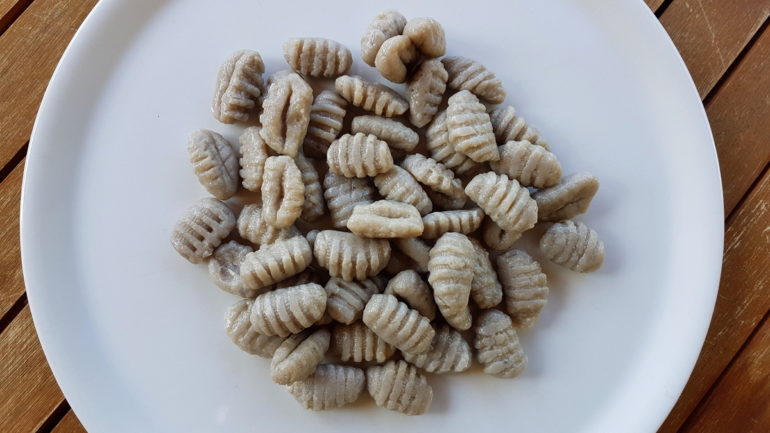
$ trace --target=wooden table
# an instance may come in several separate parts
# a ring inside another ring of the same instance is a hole
[[[726,432],[770,431],[770,207],[770,32],[767,27],[770,0],[646,0],[680,51],[694,79],[711,122],[720,161],[724,192],[726,233],[723,272],[716,308],[705,345],[685,390],[660,431],[669,432],[676,430]],[[0,282],[0,432],[66,432],[83,430],[55,382],[36,337],[25,293],[19,254],[19,206],[22,175],[32,124],[46,85],[66,45],[97,0],[0,0],[0,207],[3,223],[0,232]]]

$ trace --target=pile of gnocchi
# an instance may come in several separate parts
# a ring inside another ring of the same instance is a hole
[[[588,172],[563,176],[561,165],[547,142],[510,106],[501,106],[507,96],[500,80],[481,63],[464,57],[447,57],[443,27],[434,18],[406,18],[394,10],[376,15],[361,38],[361,58],[389,82],[405,84],[406,96],[389,86],[346,74],[353,62],[351,51],[339,42],[318,38],[290,38],[282,47],[289,69],[276,73],[263,82],[264,62],[257,51],[239,50],[220,67],[211,111],[219,121],[244,125],[237,147],[213,130],[192,132],[187,147],[194,174],[210,195],[191,206],[174,226],[171,241],[178,254],[193,263],[207,262],[211,278],[218,287],[241,298],[225,312],[225,332],[244,352],[271,359],[269,374],[306,408],[322,411],[355,402],[365,389],[378,406],[413,416],[427,412],[434,396],[426,374],[458,373],[471,368],[474,357],[487,374],[510,379],[524,371],[528,362],[516,331],[534,326],[548,298],[548,283],[539,263],[514,243],[537,224],[548,226],[538,243],[542,257],[575,272],[592,272],[603,264],[605,247],[595,231],[574,218],[586,212],[600,184]],[[231,200],[241,188],[260,194],[252,203]]]

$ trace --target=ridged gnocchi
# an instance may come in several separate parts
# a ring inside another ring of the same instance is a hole
[[[225,203],[213,198],[204,198],[186,210],[182,217],[178,220],[173,229],[171,237],[172,246],[180,255],[192,263],[199,263],[211,255],[215,248],[219,246],[223,239],[228,236],[235,225],[235,215]]]
[[[313,255],[307,240],[301,236],[296,236],[291,238],[274,242],[263,246],[258,250],[246,255],[241,265],[241,277],[246,288],[257,289],[279,282],[303,271],[311,263]]]
[[[437,59],[431,59],[422,62],[418,65],[415,71],[407,81],[407,88],[409,96],[409,120],[415,126],[419,128],[424,126],[431,122],[438,110],[445,92],[448,78],[448,74],[441,61]]]
[[[435,334],[429,320],[420,314],[417,310],[409,308],[405,303],[401,302],[393,295],[377,294],[371,297],[365,307],[363,315],[363,321],[365,325],[386,342],[402,351],[417,354],[427,351]]]
[[[500,160],[489,163],[492,170],[499,174],[506,174],[509,178],[518,180],[521,185],[543,189],[552,186],[558,182],[562,175],[561,166],[555,155],[541,146],[534,145],[527,141],[510,141],[499,147]]]
[[[423,233],[423,221],[418,210],[414,206],[396,201],[388,200],[381,200],[373,203],[354,207],[353,212],[348,220],[347,227],[353,233],[366,238],[407,238],[419,236]]]
[[[289,336],[278,347],[273,354],[270,367],[272,380],[279,384],[289,384],[306,378],[311,375],[323,360],[329,348],[331,335],[327,329],[322,328],[312,332],[307,331]]]
[[[350,324],[361,319],[366,304],[371,297],[381,291],[380,283],[376,278],[363,280],[346,281],[341,278],[334,277],[327,282],[324,288],[327,294],[327,312],[332,319],[343,324]]]
[[[247,254],[254,250],[249,246],[240,244],[235,241],[230,241],[220,245],[215,249],[213,254],[209,259],[208,268],[210,277],[215,284],[221,289],[230,293],[238,295],[244,298],[252,298],[259,294],[257,290],[249,289],[244,286],[240,274],[240,265]]]
[[[222,136],[214,131],[206,130],[199,130],[192,133],[189,138],[187,148],[190,160],[193,166],[193,170],[202,186],[215,197],[221,200],[226,200],[236,193],[239,183],[239,166],[235,151],[230,143]]]
[[[324,194],[330,214],[333,226],[336,228],[346,228],[348,219],[352,213],[355,206],[372,203],[375,193],[374,189],[370,186],[365,178],[349,178],[329,172],[324,179]]]
[[[576,173],[565,177],[549,188],[539,190],[532,195],[538,207],[538,218],[542,221],[560,221],[570,219],[586,212],[599,187],[599,179],[588,173]]]
[[[604,257],[604,245],[595,231],[583,223],[567,220],[553,225],[543,234],[540,240],[540,249],[544,256],[554,263],[568,268],[577,272],[593,272],[603,265]]]
[[[332,78],[346,73],[352,64],[352,56],[350,50],[340,43],[329,39],[319,38],[293,38],[286,41],[283,45],[283,52],[285,60],[293,70],[305,76],[316,77]]]
[[[359,178],[375,176],[390,170],[393,165],[393,160],[387,143],[379,139],[375,136],[359,133],[354,135],[346,134],[334,141],[330,146],[327,152],[327,162],[330,172],[348,177],[355,177]]]
[[[431,322],[436,316],[436,307],[431,289],[425,281],[413,270],[403,270],[398,273],[392,278],[388,282],[384,292],[386,294],[393,295],[405,302],[411,308],[416,310]]]
[[[415,131],[398,121],[377,116],[366,115],[354,117],[351,124],[351,133],[354,134],[360,133],[373,135],[387,143],[390,148],[408,152],[413,150],[419,144],[419,136]]]
[[[217,77],[216,88],[212,104],[212,111],[215,118],[224,123],[247,122],[258,107],[259,99],[263,93],[263,82],[264,64],[259,53],[249,50],[241,50],[234,53],[220,68]]]
[[[260,119],[261,126],[260,135],[271,149],[280,154],[295,157],[305,137],[310,118],[310,112],[313,99],[313,91],[309,84],[296,73],[289,73],[275,80],[268,88],[263,104],[263,109]]]
[[[477,97],[467,90],[463,90],[449,97],[446,113],[446,122],[449,140],[456,152],[460,152],[476,162],[496,161],[500,158],[490,120],[484,105],[480,103]]]
[[[264,335],[276,335],[280,337],[286,337],[291,334],[295,334],[315,324],[323,315],[326,308],[327,294],[320,285],[312,283],[280,289],[262,294],[255,299],[251,309],[250,318],[253,328],[257,332]]]
[[[484,373],[503,378],[512,378],[517,376],[526,369],[528,360],[520,344],[518,336],[510,318],[505,314],[497,310],[491,309],[481,314],[476,325],[474,345],[477,351],[478,360],[484,367]]]
[[[364,389],[366,380],[364,371],[358,368],[331,364],[319,365],[311,376],[303,380],[295,382],[288,386],[288,390],[304,408],[314,410],[327,410],[341,407],[356,401]]]
[[[239,139],[241,156],[239,162],[241,168],[239,173],[242,179],[242,184],[245,189],[256,192],[261,190],[265,162],[269,156],[268,148],[261,136],[259,127],[248,127],[241,135]]]
[[[388,117],[394,117],[405,113],[409,107],[408,101],[395,91],[388,87],[378,83],[370,83],[358,76],[352,76],[344,75],[339,77],[335,81],[335,88],[338,93],[351,104],[378,115]]]
[[[472,233],[480,227],[484,217],[484,213],[480,208],[462,210],[442,211],[430,213],[423,217],[424,230],[421,236],[426,239],[436,239],[448,232],[455,232],[465,234]]]
[[[299,152],[295,160],[296,166],[300,171],[302,180],[304,187],[304,200],[300,218],[309,222],[315,221],[324,215],[325,211],[325,203],[319,175],[312,161]]]
[[[278,347],[283,342],[284,338],[272,335],[272,336],[260,334],[252,326],[250,319],[251,310],[254,300],[252,299],[242,299],[228,308],[225,315],[225,331],[232,341],[242,350],[250,354],[256,355],[265,358],[271,358]]]
[[[449,326],[444,325],[437,330],[429,350],[423,353],[419,354],[404,353],[404,359],[408,362],[430,373],[438,374],[455,372],[461,372],[469,369],[472,362],[472,352],[470,346],[459,332]]]
[[[463,57],[445,57],[442,61],[446,69],[449,76],[448,85],[451,88],[459,91],[464,90],[468,90],[486,102],[493,104],[501,104],[505,99],[506,93],[501,82],[495,75],[479,62]]]
[[[459,330],[466,330],[470,328],[472,320],[468,304],[471,290],[471,284],[474,276],[473,269],[475,265],[475,252],[473,246],[468,238],[462,234],[450,232],[445,234],[440,237],[430,252],[429,271],[428,281],[433,290],[435,301],[442,315],[450,325]]]
[[[303,148],[306,155],[319,158],[325,158],[329,145],[336,139],[343,127],[343,122],[347,109],[347,101],[332,90],[323,90],[315,99],[310,110],[309,121],[306,134],[303,143]]]
[[[533,144],[543,147],[547,150],[551,150],[549,144],[541,137],[539,132],[534,128],[530,127],[522,117],[518,115],[514,107],[510,106],[496,108],[490,112],[490,118],[495,136],[499,144],[503,144],[511,141],[528,141]]]
[[[504,290],[505,308],[512,320],[515,327],[524,329],[532,327],[537,320],[541,311],[546,304],[549,291],[547,284],[547,277],[542,271],[538,262],[525,252],[520,250],[511,250],[497,257],[498,274]]]
[[[445,110],[435,117],[426,131],[426,147],[430,152],[433,159],[451,169],[458,175],[462,175],[477,169],[481,165],[466,155],[457,151],[449,139],[449,134],[446,120],[447,115]]]
[[[362,280],[378,274],[386,265],[390,257],[390,245],[387,240],[379,239],[367,239],[359,237],[352,233],[330,230],[322,230],[316,237],[313,247],[313,253],[319,265],[328,270],[331,277],[340,277],[347,281]]]
[[[376,57],[383,43],[390,38],[401,34],[407,22],[405,17],[401,13],[391,10],[378,14],[370,24],[361,39],[361,46],[362,60],[370,66],[375,66]]]
[[[278,228],[285,228],[291,226],[301,215],[305,201],[305,186],[302,173],[292,158],[284,155],[270,157],[265,161],[264,176],[261,188],[263,205],[262,209],[264,222]]]
[[[237,221],[237,226],[240,236],[249,241],[259,246],[273,243],[277,241],[287,239],[301,234],[293,225],[285,228],[278,228],[267,223],[264,218],[261,206],[256,204],[248,204],[242,209]]]
[[[370,362],[375,362],[380,363],[384,362],[394,354],[396,349],[378,336],[364,324],[359,321],[348,325],[338,324],[333,327],[332,336],[332,352],[339,356],[342,362],[353,362],[357,363]]]
[[[366,369],[367,385],[368,391],[377,405],[382,407],[409,415],[418,415],[426,412],[432,403],[433,392],[425,377],[419,373],[418,369],[404,361],[391,361],[381,366],[373,366]]]
[[[482,208],[487,215],[503,230],[518,232],[523,232],[532,228],[537,221],[537,206],[535,202],[530,196],[528,190],[520,185],[518,181],[510,179],[505,175],[498,175],[493,172],[488,172],[476,176],[469,182],[465,189],[467,196]]]

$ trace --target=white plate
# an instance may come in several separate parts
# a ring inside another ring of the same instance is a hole
[[[719,173],[712,138],[698,95],[672,43],[642,1],[424,1],[395,0],[387,3],[324,1],[309,2],[236,0],[227,2],[129,0],[100,2],[79,31],[57,69],[39,113],[26,167],[22,212],[23,264],[32,312],[47,358],[66,396],[87,429],[94,431],[334,431],[369,432],[418,431],[467,432],[480,426],[527,432],[653,431],[665,417],[683,387],[701,347],[715,299],[721,262],[723,217]],[[436,396],[429,414],[411,418],[368,405],[323,413],[306,412],[268,376],[268,362],[239,351],[223,333],[223,312],[236,298],[213,287],[203,266],[192,266],[174,253],[167,240],[174,221],[191,202],[206,195],[189,168],[185,147],[187,134],[197,128],[214,128],[234,140],[240,128],[217,124],[209,110],[217,66],[234,50],[246,47],[261,51],[269,73],[285,67],[279,50],[284,39],[293,36],[322,36],[340,40],[354,50],[355,72],[374,78],[375,72],[359,61],[358,39],[371,18],[385,7],[399,9],[409,17],[432,15],[445,25],[450,53],[470,56],[488,65],[506,85],[510,102],[551,142],[567,173],[586,170],[598,176],[603,184],[588,214],[580,218],[598,229],[607,247],[606,265],[596,274],[580,275],[546,266],[552,291],[539,325],[522,335],[531,365],[521,378],[503,381],[476,373],[431,379]]]

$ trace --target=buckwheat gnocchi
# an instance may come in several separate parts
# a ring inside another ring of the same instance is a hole
[[[478,360],[484,367],[485,373],[503,378],[512,378],[517,376],[526,368],[528,361],[519,342],[518,336],[510,318],[505,314],[497,310],[486,310],[479,318],[476,327],[474,344],[477,351]]]
[[[382,200],[369,204],[355,206],[346,226],[353,233],[366,238],[407,238],[419,236],[423,233],[423,222],[419,212],[414,206],[396,201],[386,200]]]
[[[285,60],[293,70],[305,76],[331,78],[341,75],[347,72],[352,63],[352,56],[350,50],[338,42],[329,39],[319,38],[293,38],[286,41],[283,46],[283,52]]]
[[[448,232],[456,232],[464,234],[468,234],[478,229],[483,221],[484,215],[483,211],[478,208],[467,210],[458,210],[434,212],[426,215],[423,218],[424,230],[421,236],[426,239],[436,239]]]
[[[498,279],[498,275],[493,266],[488,253],[477,240],[471,239],[472,244],[476,255],[477,263],[473,268],[473,278],[471,284],[471,288],[470,297],[479,308],[486,309],[497,306],[503,299],[503,294],[502,287]]]
[[[400,251],[413,260],[417,271],[423,273],[428,273],[428,267],[430,247],[422,240],[418,238],[407,238],[405,239],[394,239],[393,242]]]
[[[520,185],[518,181],[510,179],[505,175],[497,175],[493,171],[475,176],[468,184],[465,189],[467,196],[482,208],[487,215],[503,230],[518,232],[523,232],[532,228],[537,221],[537,206],[535,202],[530,196],[528,190]]]
[[[323,287],[314,283],[279,289],[260,295],[255,299],[251,309],[250,320],[255,331],[264,335],[275,335],[283,337],[298,333],[314,324],[323,316],[326,306],[327,297]]]
[[[353,367],[330,364],[325,364],[317,367],[314,373],[309,377],[303,380],[295,382],[288,386],[288,390],[304,408],[314,410],[327,410],[341,407],[356,401],[365,387],[366,378],[363,370]]]
[[[413,151],[419,142],[419,137],[417,133],[410,128],[395,120],[372,115],[356,116],[352,121],[351,127],[351,131],[354,135],[360,133],[373,135],[387,143],[389,147],[408,152]]]
[[[433,392],[425,377],[419,373],[417,368],[403,361],[391,361],[381,366],[373,366],[366,369],[367,385],[368,391],[377,405],[382,407],[409,415],[418,415],[426,412],[430,406],[433,396]]]
[[[416,310],[412,309],[392,295],[376,294],[371,297],[366,306],[363,315],[363,323],[382,339],[403,352],[416,353],[421,353],[428,350],[435,333],[428,319],[423,316]]]
[[[374,182],[380,194],[387,199],[407,204],[415,207],[422,216],[428,213],[432,210],[432,202],[428,196],[419,184],[412,176],[409,172],[398,166],[394,165],[388,172],[374,176]]]
[[[532,144],[528,141],[510,141],[499,147],[500,159],[489,163],[492,170],[499,174],[506,174],[509,178],[518,180],[521,185],[539,188],[547,188],[557,183],[562,175],[561,166],[553,153],[540,146]]]
[[[511,248],[517,240],[521,238],[523,232],[515,231],[507,231],[500,228],[494,221],[487,217],[482,229],[484,242],[489,249],[496,251],[505,251]]]
[[[247,254],[254,250],[249,246],[240,244],[235,241],[229,241],[216,248],[208,263],[209,274],[213,282],[221,289],[244,298],[254,298],[259,291],[245,288],[240,275],[240,265]]]
[[[426,146],[431,153],[432,158],[441,163],[459,175],[468,173],[478,168],[481,165],[464,154],[457,151],[449,139],[449,134],[446,119],[447,117],[446,110],[437,115],[426,131]]]
[[[325,212],[325,205],[322,188],[317,170],[315,168],[312,161],[304,156],[300,151],[295,160],[296,166],[300,171],[302,181],[304,185],[304,200],[300,218],[306,221],[311,222],[316,220],[323,216]]]
[[[368,27],[361,40],[361,46],[362,60],[370,66],[375,66],[376,57],[382,45],[385,41],[402,33],[407,22],[405,17],[399,12],[391,10],[378,14]]]
[[[544,256],[553,262],[577,272],[593,272],[603,264],[604,258],[604,244],[598,237],[596,231],[590,228],[583,223],[566,220],[566,221],[552,225],[540,239],[540,249]]]
[[[270,85],[263,103],[263,111],[260,117],[261,128],[260,135],[271,149],[280,154],[295,157],[301,144],[303,143],[310,117],[310,111],[313,100],[313,91],[309,84],[296,73],[289,73],[284,76],[278,78]]]
[[[443,56],[446,51],[446,45],[445,34],[443,28],[439,22],[432,18],[424,17],[410,19],[406,24],[403,30],[403,34],[407,36],[422,55],[431,58]]]
[[[216,132],[208,130],[199,130],[192,133],[188,141],[187,149],[194,172],[202,186],[211,194],[222,201],[231,197],[237,190],[240,180],[238,174],[239,168],[236,153],[232,146],[226,139]]]
[[[172,245],[179,254],[192,263],[200,263],[212,254],[214,250],[230,232],[235,225],[235,216],[228,206],[219,200],[211,198],[204,198],[186,210],[174,227],[171,238]]]
[[[469,371],[475,359],[487,374],[507,378],[518,376],[528,364],[516,331],[534,326],[549,297],[548,278],[538,262],[523,250],[513,248],[524,233],[538,224],[539,248],[544,258],[577,272],[590,272],[602,267],[605,247],[594,230],[572,218],[587,211],[600,183],[587,172],[562,177],[562,165],[545,140],[510,106],[486,106],[503,102],[507,96],[501,81],[481,63],[459,56],[445,57],[447,39],[442,25],[432,18],[407,18],[393,10],[376,15],[361,38],[362,59],[388,80],[406,84],[396,89],[355,76],[351,52],[337,41],[313,37],[288,38],[282,49],[290,69],[278,70],[263,83],[264,64],[256,51],[236,52],[220,69],[212,109],[216,118],[225,123],[260,121],[258,126],[234,125],[229,133],[239,133],[240,150],[214,131],[200,130],[190,136],[187,149],[197,178],[212,196],[191,206],[173,228],[170,242],[180,255],[194,264],[206,261],[212,284],[239,298],[225,313],[225,333],[242,351],[270,359],[270,376],[307,409],[328,410],[355,402],[365,387],[378,406],[413,416],[427,412],[434,393],[422,371],[437,374]],[[332,78],[335,90],[324,90]]]
[[[444,325],[437,330],[429,350],[420,354],[404,353],[403,356],[406,361],[430,373],[438,374],[464,371],[470,368],[472,361],[472,352],[470,346],[459,332],[449,326]]]
[[[368,362],[373,362],[380,363],[384,362],[394,354],[396,349],[379,337],[363,323],[359,321],[348,325],[338,324],[334,326],[332,333],[332,352],[337,354],[342,362],[353,362],[357,363]]]
[[[323,90],[315,99],[311,107],[307,131],[303,143],[303,147],[305,154],[312,157],[325,158],[329,145],[336,139],[343,127],[343,122],[347,109],[347,101],[332,90]]]
[[[533,326],[537,320],[540,312],[546,304],[549,291],[547,284],[547,277],[542,271],[538,262],[525,252],[520,250],[511,250],[497,257],[499,277],[503,285],[505,297],[505,307],[513,322],[515,327],[525,329]]]
[[[241,156],[239,161],[241,169],[239,173],[242,179],[242,184],[244,188],[250,191],[261,191],[261,187],[265,162],[269,156],[267,146],[259,133],[260,127],[248,127],[241,135],[239,139]]]
[[[419,53],[409,37],[404,35],[399,35],[387,39],[381,46],[375,58],[375,66],[382,76],[388,80],[397,83],[402,83],[406,80],[408,68],[419,58]]]
[[[346,134],[334,141],[327,151],[327,162],[330,172],[348,177],[355,177],[359,178],[375,176],[390,170],[393,165],[393,160],[387,144],[373,135],[367,135],[360,132],[354,135]]]
[[[256,355],[265,358],[270,358],[283,341],[284,338],[277,336],[269,336],[258,333],[252,326],[250,319],[251,310],[254,300],[252,299],[242,299],[234,304],[226,310],[225,321],[225,329],[227,334],[233,342],[242,350],[250,354]]]
[[[402,161],[401,166],[406,170],[419,182],[427,186],[434,191],[443,195],[452,200],[456,201],[461,208],[465,204],[466,196],[460,179],[456,179],[452,171],[441,164],[432,159],[419,154],[414,154],[407,157]]]
[[[446,70],[440,60],[436,59],[426,60],[419,64],[415,71],[407,82],[407,88],[409,96],[409,118],[411,123],[418,128],[427,125],[437,113],[446,89],[446,85],[448,78]]]
[[[436,307],[431,290],[427,283],[413,270],[405,270],[400,272],[388,281],[384,293],[393,295],[402,300],[411,308],[416,310],[431,322],[436,316]]]
[[[350,324],[361,319],[366,304],[373,295],[379,293],[381,289],[380,282],[376,279],[372,279],[348,281],[336,277],[330,279],[326,284],[324,288],[327,294],[327,312],[332,319],[343,324]]]
[[[271,362],[271,376],[274,382],[281,384],[289,384],[306,378],[312,374],[324,358],[330,344],[330,332],[322,328],[313,332],[307,331],[289,336],[280,344],[273,354]]]
[[[264,221],[268,224],[278,228],[285,228],[291,226],[301,215],[305,201],[305,186],[302,173],[292,158],[283,155],[269,157],[265,163],[263,182],[261,188],[263,205],[262,209]]]
[[[330,230],[324,230],[319,232],[314,242],[313,253],[320,266],[328,270],[331,277],[340,277],[347,281],[351,281],[355,279],[362,280],[378,274],[386,265],[390,256],[390,245],[387,240],[379,239],[367,239],[359,237],[352,233]]]
[[[394,90],[384,85],[377,83],[370,83],[357,76],[342,75],[335,80],[335,89],[340,95],[353,105],[381,116],[390,117],[401,115],[406,112],[408,108],[408,104],[407,100]]]
[[[226,123],[247,122],[258,106],[259,99],[263,92],[263,81],[264,65],[261,57],[258,52],[247,50],[240,50],[235,53],[220,67],[217,79],[215,93],[212,104],[212,111],[215,118],[221,122]]]
[[[500,158],[489,117],[485,108],[472,93],[466,90],[462,90],[449,98],[448,103],[446,121],[449,141],[457,152],[464,154],[474,161],[479,162],[496,161]]]
[[[494,104],[501,104],[507,95],[500,80],[490,71],[480,63],[463,57],[445,57],[442,61],[446,69],[449,76],[448,83],[449,87],[459,91],[464,90],[468,90],[486,102]]]
[[[279,282],[303,271],[311,262],[313,255],[307,240],[301,236],[296,236],[291,238],[263,246],[258,250],[246,255],[241,265],[241,278],[246,288],[257,289]]]
[[[474,248],[470,241],[465,235],[457,233],[446,233],[440,237],[430,252],[429,271],[428,281],[433,289],[435,301],[442,315],[450,325],[459,330],[466,330],[470,328],[472,319],[468,305],[474,273],[472,268],[476,265]]]
[[[504,144],[510,141],[528,141],[533,144],[543,147],[547,150],[550,150],[548,143],[542,138],[537,130],[529,126],[525,120],[517,114],[513,106],[507,106],[505,107],[499,107],[491,111],[490,118],[493,130],[498,143]]]
[[[299,236],[300,232],[293,226],[282,228],[275,227],[269,224],[264,220],[261,206],[254,204],[249,204],[242,209],[237,221],[237,226],[240,236],[258,246],[271,244],[279,240],[287,239],[295,236]]]
[[[346,228],[348,219],[352,213],[355,206],[359,205],[372,203],[375,193],[374,189],[370,187],[366,179],[353,178],[349,178],[329,172],[324,179],[324,194],[330,214],[333,226],[336,228]]]
[[[560,221],[569,219],[586,212],[599,187],[599,181],[589,173],[576,173],[563,178],[550,188],[540,190],[534,193],[532,197],[536,202],[538,207],[538,218],[542,221]]]

